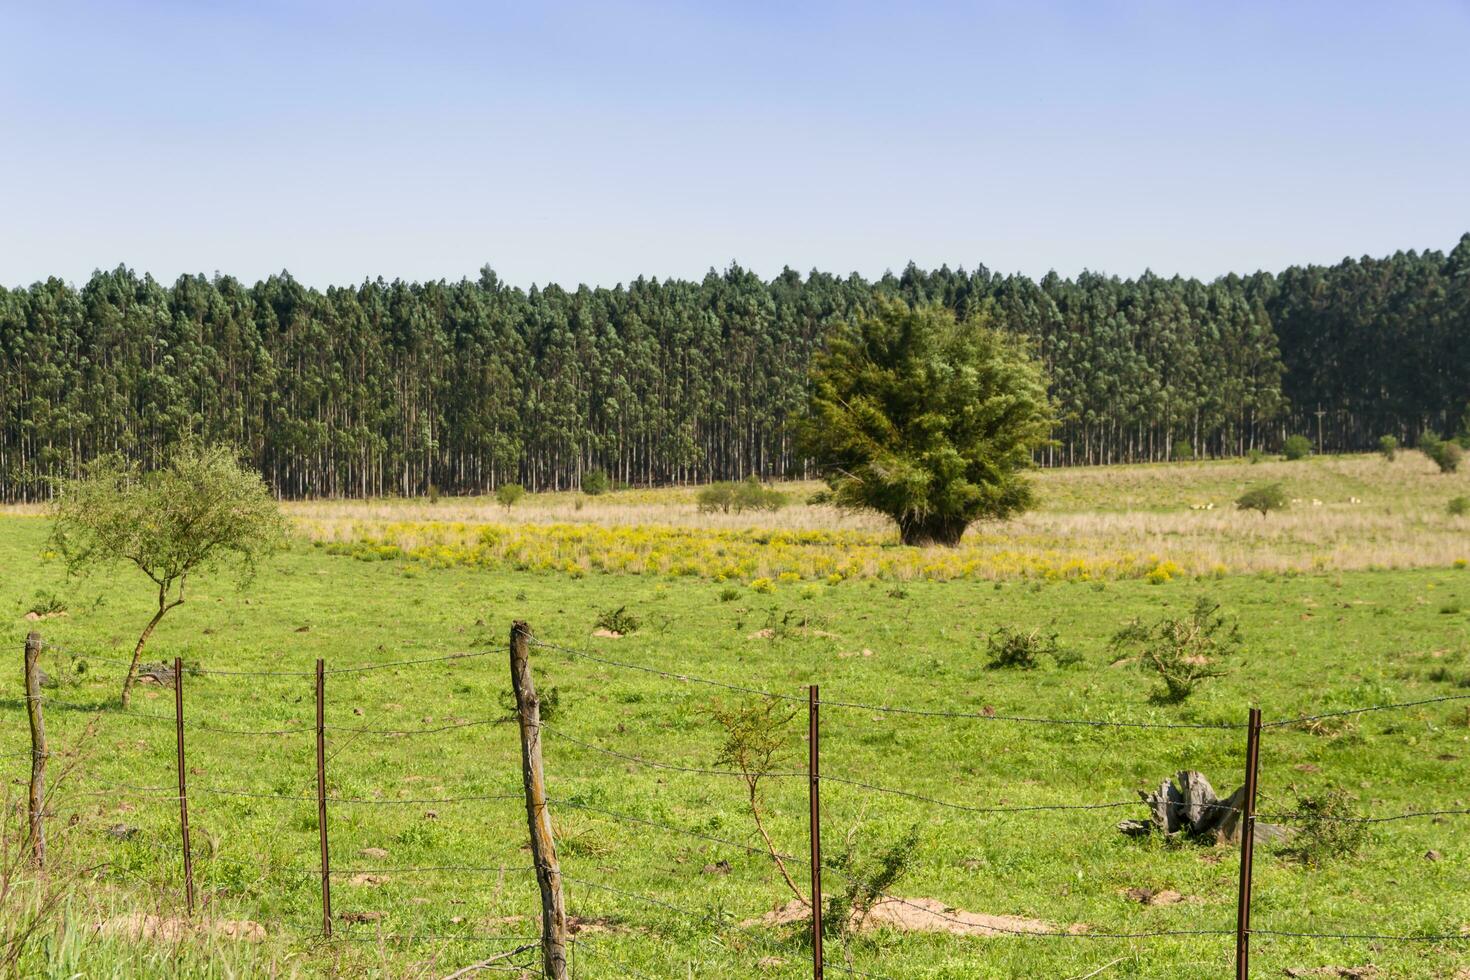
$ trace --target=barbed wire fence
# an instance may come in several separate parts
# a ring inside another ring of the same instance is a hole
[[[333,942],[474,942],[505,947],[449,977],[501,971],[564,980],[574,974],[579,953],[630,977],[647,976],[591,936],[576,935],[568,908],[568,885],[629,900],[722,934],[734,926],[728,917],[682,906],[666,897],[643,894],[561,871],[550,817],[553,808],[680,839],[697,840],[774,862],[807,863],[808,897],[801,902],[813,977],[821,980],[827,971],[855,977],[883,977],[827,955],[823,940],[843,937],[845,923],[823,923],[822,874],[828,873],[882,901],[906,907],[973,933],[976,923],[900,896],[822,856],[821,784],[841,785],[958,812],[987,815],[1115,810],[1146,805],[1140,799],[983,806],[820,771],[822,708],[989,724],[1130,729],[1200,729],[1245,738],[1242,802],[1193,805],[1231,811],[1239,844],[1236,918],[1233,927],[1122,931],[985,924],[980,933],[1038,940],[1076,941],[1234,938],[1235,976],[1249,978],[1251,937],[1428,944],[1470,943],[1470,932],[1400,934],[1363,931],[1328,932],[1256,927],[1251,922],[1254,847],[1259,820],[1283,824],[1307,821],[1373,824],[1470,814],[1470,808],[1444,806],[1386,814],[1263,813],[1256,811],[1260,750],[1263,733],[1340,718],[1470,700],[1470,694],[1418,699],[1266,721],[1252,707],[1243,723],[1183,723],[1080,718],[1056,718],[824,699],[814,684],[802,696],[629,662],[536,638],[527,623],[513,623],[509,643],[511,685],[522,750],[522,786],[502,792],[387,800],[328,793],[329,763],[364,736],[410,738],[502,723],[506,718],[481,718],[402,728],[326,724],[327,679],[488,656],[489,650],[331,668],[319,658],[313,670],[230,670],[173,664],[174,715],[128,710],[127,717],[174,726],[177,787],[112,783],[77,795],[118,795],[177,802],[181,883],[187,915],[194,917],[196,900],[189,815],[189,795],[315,804],[319,867],[283,869],[282,874],[319,882],[322,939]],[[761,772],[761,777],[804,780],[808,794],[807,856],[757,845],[547,792],[542,745],[545,739],[643,768],[719,778],[748,778],[747,771],[704,767],[622,751],[566,732],[542,719],[529,659],[533,649],[622,671],[784,703],[807,714],[807,767]],[[334,869],[331,862],[330,810],[335,807],[461,804],[513,800],[524,803],[532,857],[531,864],[442,864]],[[540,894],[541,927],[535,934],[469,933],[340,934],[335,930],[330,893],[334,879],[363,875],[534,875]],[[243,787],[189,786],[185,730],[242,737],[314,735],[315,772],[298,793],[265,793]],[[186,718],[185,676],[313,680],[315,723],[268,729],[232,728]],[[34,631],[26,639],[26,702],[32,749],[6,756],[31,758],[26,845],[37,865],[46,863],[46,818],[51,810],[46,781],[49,752],[44,723],[44,704],[61,700],[42,693],[39,662],[42,650],[129,667],[130,663],[45,643]],[[342,739],[328,755],[328,732]]]

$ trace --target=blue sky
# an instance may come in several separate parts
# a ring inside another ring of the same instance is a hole
[[[124,263],[168,281],[182,273],[224,271],[250,281],[283,268],[316,286],[383,277],[460,279],[488,263],[510,281],[612,284],[639,275],[694,276],[736,260],[769,277],[785,266],[876,275],[910,261],[1014,271],[1217,274],[1413,248],[1449,248],[1470,226],[1470,1],[1414,3],[622,3],[0,3],[0,282],[17,286],[51,274],[82,281],[93,269]]]

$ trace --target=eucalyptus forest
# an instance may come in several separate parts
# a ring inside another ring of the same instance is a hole
[[[769,282],[735,264],[698,281],[642,278],[614,288],[511,287],[487,267],[477,279],[452,282],[367,281],[356,287],[309,288],[283,272],[250,286],[226,275],[181,277],[170,286],[125,268],[96,272],[80,289],[57,278],[0,293],[0,498],[13,502],[45,498],[54,478],[75,475],[90,458],[114,451],[148,466],[185,438],[233,443],[283,497],[481,492],[512,482],[537,490],[575,488],[594,469],[624,484],[651,484],[812,475],[793,435],[805,408],[808,364],[831,324],[872,309],[879,296],[941,306],[1027,337],[1045,368],[1060,424],[1041,465],[1095,464],[1244,454],[1301,433],[1326,452],[1368,448],[1386,434],[1409,444],[1426,432],[1449,435],[1464,425],[1470,390],[1463,353],[1470,338],[1470,237],[1468,233],[1448,254],[1430,250],[1214,279],[1048,275],[1038,280],[985,270],[907,268],[876,280],[785,270]]]

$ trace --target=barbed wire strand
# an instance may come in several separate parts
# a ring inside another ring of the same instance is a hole
[[[1314,933],[1250,928],[1249,933],[1254,936],[1286,938],[1301,938],[1398,942],[1470,942],[1470,933],[1409,935],[1409,934],[1394,935],[1355,933]]]
[[[1270,722],[1262,725],[1262,729],[1284,727],[1313,721],[1379,711],[1394,710],[1437,703],[1466,700],[1470,700],[1470,695],[1448,695],[1411,701],[1375,705],[1361,708],[1343,710]]]
[[[545,642],[523,633],[532,645],[556,651],[609,666],[651,674],[692,683],[697,683],[761,697],[806,704],[807,698],[767,691],[728,683],[698,676],[663,670],[647,666],[612,660],[579,650]]]
[[[1065,725],[1078,725],[1099,727],[1213,729],[1229,730],[1247,727],[1242,723],[1177,723],[1114,722],[1080,719],[1052,719],[993,714],[909,708],[853,702],[819,700],[819,705],[926,716]],[[806,698],[732,684],[703,677],[614,660],[579,650],[539,640],[523,633],[533,645],[614,667],[648,673],[688,682],[698,683],[762,697],[806,704]]]
[[[362,665],[328,668],[323,672],[327,674],[359,673],[403,666],[409,666],[483,657],[496,651],[486,650],[372,663]],[[315,670],[234,670],[185,665],[184,670],[187,675],[199,675],[261,677],[315,677]],[[100,654],[74,651],[50,642],[43,642],[43,649],[50,649],[77,659],[87,659],[123,666],[132,666],[132,661],[108,657]]]
[[[703,840],[735,848],[761,857],[772,858],[772,853],[764,849],[639,817],[562,799],[548,799],[547,803],[602,815],[617,820]],[[773,856],[785,860],[800,860],[793,855],[778,852]]]

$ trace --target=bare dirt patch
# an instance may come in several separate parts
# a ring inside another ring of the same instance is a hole
[[[251,920],[219,920],[207,919],[196,922],[182,918],[140,913],[131,913],[99,921],[95,926],[97,933],[137,941],[177,942],[193,936],[202,935],[253,942],[263,941],[267,935],[265,927],[259,923]]]
[[[853,922],[861,932],[888,929],[903,932],[942,933],[965,936],[993,936],[1041,934],[1062,932],[1075,935],[1085,934],[1089,928],[1084,924],[1060,925],[1042,920],[1017,916],[976,913],[954,908],[932,898],[891,898],[878,901],[860,922]],[[807,921],[809,917],[808,905],[794,900],[756,920],[742,924],[773,926],[786,925]]]

